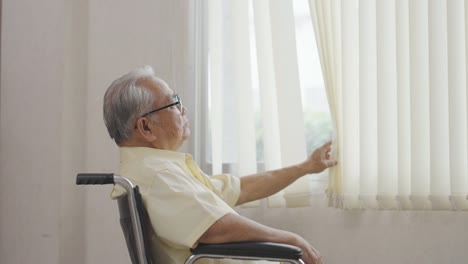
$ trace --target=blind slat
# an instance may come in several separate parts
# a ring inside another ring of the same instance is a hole
[[[412,196],[428,196],[430,192],[430,139],[428,131],[430,131],[429,100],[429,50],[428,41],[429,37],[428,28],[428,4],[426,0],[409,1],[409,18],[410,54],[410,70],[411,76],[410,78],[411,102],[411,167],[412,174],[411,183]]]
[[[359,42],[358,19],[358,0],[351,0],[341,2],[341,32],[342,78],[342,113],[342,131],[344,140],[340,142],[343,159],[341,159],[343,176],[342,180],[343,194],[345,197],[345,203],[347,207],[352,206],[357,202],[349,197],[359,195],[360,155],[360,147],[359,92]]]
[[[222,171],[223,155],[223,96],[222,89],[218,89],[223,86],[222,74],[223,70],[223,59],[222,46],[223,48],[222,33],[223,24],[222,15],[222,7],[220,1],[214,0],[210,0],[208,9],[209,15],[209,23],[208,44],[210,52],[209,57],[210,76],[209,77],[210,96],[211,134],[212,168],[212,174],[220,174]]]
[[[360,0],[359,17],[359,92],[358,90],[359,99],[360,143],[360,196],[372,196],[374,199],[365,199],[368,207],[372,207],[376,206],[375,202],[375,197],[377,193],[378,171],[377,116],[378,114],[376,110],[377,106],[377,55],[376,4],[376,0]]]
[[[257,172],[256,148],[255,119],[254,101],[251,80],[250,46],[249,25],[249,15],[248,0],[231,1],[231,7],[232,43],[233,47],[231,51],[232,69],[231,89],[235,90],[236,111],[237,127],[235,127],[238,142],[234,145],[237,149],[237,173],[240,175],[247,175]]]
[[[448,176],[450,173],[449,136],[449,132],[448,77],[447,23],[447,2],[439,0],[431,0],[429,3],[429,55],[430,109],[430,149],[431,195],[450,195],[450,180]]]
[[[277,109],[277,97],[273,63],[271,40],[271,29],[269,13],[269,0],[260,0],[258,1],[253,1],[253,6],[255,27],[259,82],[259,86],[261,98],[261,108],[264,136],[263,134],[264,144],[264,161],[266,170],[277,169],[281,167],[281,163],[278,116],[277,111],[271,111],[271,109]]]
[[[291,1],[270,1],[270,17],[272,33],[272,43],[275,74],[275,82],[277,91],[279,128],[282,166],[294,164],[303,160],[306,156],[302,106],[300,88],[296,48],[295,29],[293,8]]]
[[[377,49],[378,59],[377,57],[378,97],[376,107],[378,115],[378,176],[378,192],[380,196],[398,194],[398,127],[398,100],[397,77],[397,51],[396,18],[396,4],[394,0],[388,0],[386,1],[377,1]]]
[[[465,5],[464,0],[457,0],[453,1],[448,1],[447,5],[448,31],[448,67],[449,107],[450,117],[449,121],[450,133],[450,160],[451,190],[451,195],[465,195],[468,189],[468,146],[467,137],[468,133],[467,128],[467,105],[466,76],[467,72],[466,61],[466,51],[467,21],[465,17],[467,5]]]

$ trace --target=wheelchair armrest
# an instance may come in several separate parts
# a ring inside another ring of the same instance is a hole
[[[235,243],[211,244],[199,244],[195,249],[191,249],[191,253],[195,255],[222,255],[239,256],[254,257],[265,258],[288,259],[295,259],[297,260],[301,258],[302,252],[300,248],[290,245],[277,243],[265,242],[239,242]]]

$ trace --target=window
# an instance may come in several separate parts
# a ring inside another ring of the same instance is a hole
[[[259,23],[270,22],[271,32],[275,33],[275,21],[268,20],[275,11],[282,10],[268,1],[207,1],[208,19],[204,24],[207,32],[205,43],[207,89],[206,92],[208,109],[206,137],[204,151],[205,162],[200,162],[207,172],[217,173],[221,170],[240,176],[277,167],[265,165],[266,154],[267,135],[273,129],[265,127],[265,109],[263,105],[268,94],[261,90],[280,84],[277,80],[271,85],[265,85],[260,76],[261,67],[268,66],[263,57],[270,56],[268,49],[264,49],[258,41],[274,40],[263,36],[264,32],[259,32]],[[278,137],[282,143],[273,143],[288,145],[287,141],[301,142],[295,160],[304,158],[316,148],[331,138],[332,127],[316,44],[307,0],[297,0],[287,3],[278,3],[290,8],[293,32],[287,31],[293,38],[290,54],[294,55],[293,68],[298,70],[291,75],[297,77],[297,85],[276,89],[283,89],[282,93],[275,92],[281,102],[281,93],[286,95],[297,93],[299,99],[291,104],[301,110],[301,115],[290,115],[278,120],[279,126],[289,126],[291,121],[299,124],[302,138],[296,140],[295,136],[290,136],[287,131]],[[312,181],[319,181],[322,193],[326,183],[326,175],[318,177],[315,175]],[[283,55],[283,51],[277,49],[272,56],[273,63],[280,64],[277,57]],[[279,112],[289,107],[279,107],[268,110]],[[287,165],[283,157],[279,157],[281,166]],[[259,8],[263,4],[271,8]],[[282,71],[274,68],[277,73]],[[245,161],[251,165],[245,166]],[[268,15],[266,19],[261,15]]]

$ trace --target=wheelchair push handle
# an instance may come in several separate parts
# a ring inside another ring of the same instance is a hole
[[[81,173],[77,175],[76,180],[76,184],[79,185],[92,185],[115,184],[114,179],[114,174],[112,173]]]

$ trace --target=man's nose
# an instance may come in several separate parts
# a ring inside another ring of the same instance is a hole
[[[186,114],[187,108],[186,110],[185,106],[181,106],[181,114],[184,115]]]

